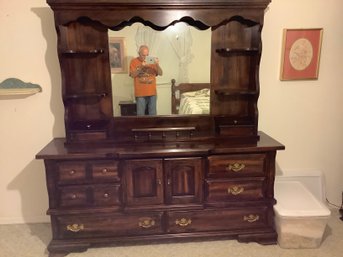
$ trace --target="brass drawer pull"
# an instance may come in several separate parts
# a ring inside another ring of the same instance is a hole
[[[250,222],[251,223],[255,222],[259,220],[259,215],[255,215],[251,214],[247,216],[244,216],[243,220],[246,221]]]
[[[70,170],[69,173],[71,175],[73,175],[77,172],[74,170]]]
[[[105,174],[109,171],[107,170],[109,169],[105,168],[103,170],[102,168],[102,173]]]
[[[245,164],[241,163],[235,163],[227,165],[226,170],[229,171],[237,172],[241,171],[245,168]]]
[[[84,225],[82,224],[74,224],[70,225],[67,225],[67,230],[75,233],[80,231],[84,229]]]
[[[244,193],[244,187],[234,186],[230,187],[227,189],[228,194],[237,195],[242,193],[243,191]]]
[[[149,217],[143,217],[145,218],[140,218],[138,223],[139,227],[143,228],[147,229],[145,228],[150,228],[154,226],[155,224],[155,220],[153,218]]]
[[[177,219],[175,222],[175,224],[180,226],[181,227],[185,227],[191,224],[192,222],[192,220],[190,219],[184,218],[179,219],[181,220]]]

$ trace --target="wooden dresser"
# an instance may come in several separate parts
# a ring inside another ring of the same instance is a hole
[[[275,159],[277,150],[285,149],[283,145],[262,132],[258,132],[258,126],[259,64],[262,50],[261,37],[264,11],[270,0],[230,0],[216,1],[188,0],[184,1],[168,0],[151,1],[89,0],[47,0],[53,10],[58,38],[58,53],[62,73],[62,97],[65,109],[66,138],[55,138],[37,154],[37,159],[43,159],[45,164],[52,232],[53,237],[48,247],[51,256],[63,256],[71,252],[84,251],[91,247],[124,243],[172,240],[181,242],[192,239],[236,239],[242,242],[275,243],[277,238],[274,226],[274,195]],[[116,81],[111,80],[107,29],[119,30],[136,22],[140,22],[160,31],[179,20],[201,29],[212,28],[211,50],[210,115],[182,115],[113,117],[112,86]]]

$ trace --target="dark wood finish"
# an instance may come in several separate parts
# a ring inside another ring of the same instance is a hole
[[[254,241],[263,244],[271,244],[276,242],[277,235],[274,228],[274,183],[276,150],[284,150],[284,146],[262,132],[257,132],[258,127],[259,65],[261,53],[261,33],[264,11],[270,1],[266,0],[207,0],[160,0],[156,1],[146,0],[47,0],[53,10],[58,37],[58,55],[61,67],[62,83],[62,97],[65,109],[66,138],[55,138],[37,155],[37,159],[44,159],[49,200],[48,213],[51,217],[52,239],[48,247],[51,256],[63,256],[71,252],[80,252],[92,247],[123,243],[173,240],[227,238],[247,242]],[[109,28],[118,30],[135,22],[140,22],[160,31],[179,20],[201,29],[211,28],[212,34],[211,51],[211,83],[186,83],[177,88],[182,91],[209,87],[211,91],[211,115],[176,115],[149,117],[145,116],[113,117],[112,95],[107,32]]]
[[[126,183],[126,200],[129,205],[163,204],[163,181],[162,160],[157,160],[149,159],[147,160],[129,160],[125,161],[124,166],[124,171]]]
[[[241,241],[254,241],[264,244],[275,243],[277,234],[274,229],[273,207],[274,203],[273,188],[275,172],[275,152],[285,147],[265,134],[260,133],[260,140],[256,143],[233,146],[211,140],[197,144],[189,142],[176,147],[175,143],[148,145],[144,144],[98,147],[93,149],[76,147],[67,147],[63,138],[53,140],[36,156],[45,160],[49,200],[49,208],[48,212],[51,216],[53,238],[48,248],[52,255],[85,250],[89,247],[113,243],[159,240],[194,238],[235,238]]]
[[[123,140],[127,142],[137,140],[134,136],[130,135],[130,121],[124,120],[125,126],[116,125],[122,122],[122,118],[113,117],[112,94],[109,59],[108,38],[107,29],[118,30],[135,22],[140,22],[158,30],[163,30],[171,24],[181,21],[201,29],[211,28],[212,32],[211,52],[210,83],[189,83],[183,86],[196,88],[211,87],[210,118],[203,115],[196,118],[199,123],[203,125],[192,137],[213,137],[222,136],[242,139],[257,140],[258,118],[257,102],[259,95],[259,81],[258,76],[261,51],[261,33],[264,11],[270,0],[255,0],[241,1],[237,0],[213,1],[186,0],[188,1],[164,0],[155,1],[89,0],[70,1],[66,0],[47,0],[55,15],[55,23],[58,35],[58,54],[61,66],[62,82],[62,95],[65,108],[65,121],[67,144],[75,144],[88,142],[105,143],[115,143]],[[164,127],[173,127],[175,121],[185,124],[184,117],[163,116]],[[144,127],[154,127],[155,117],[145,117],[140,124]],[[152,135],[152,140],[171,141],[185,141],[184,137],[162,138]],[[134,111],[123,105],[122,112],[126,115],[134,115]],[[172,113],[177,114],[177,99],[172,97],[173,106]]]

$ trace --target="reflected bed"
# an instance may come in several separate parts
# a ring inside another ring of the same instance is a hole
[[[175,84],[175,80],[172,80],[172,88],[171,86],[172,94],[171,92],[172,98],[172,114],[209,114],[210,110],[210,83],[181,83],[177,85]]]

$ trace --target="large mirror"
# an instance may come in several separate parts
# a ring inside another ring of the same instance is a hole
[[[120,116],[135,115],[135,108],[134,84],[133,80],[129,75],[129,65],[131,60],[138,56],[138,49],[140,45],[145,45],[149,46],[149,56],[159,57],[159,62],[163,72],[163,76],[157,76],[157,115],[172,115],[172,102],[171,98],[172,92],[172,79],[176,80],[176,85],[183,83],[210,83],[211,29],[201,30],[191,26],[183,22],[179,22],[161,31],[156,31],[149,27],[137,22],[118,31],[109,30],[110,58],[112,61],[117,57],[119,58],[118,62],[111,62],[111,72],[113,99],[113,110],[114,116]],[[199,90],[188,93],[193,97],[195,93],[200,97],[204,97],[203,101],[209,97],[209,90]],[[209,113],[209,103],[208,110],[201,114]],[[181,95],[175,96],[181,98]]]

